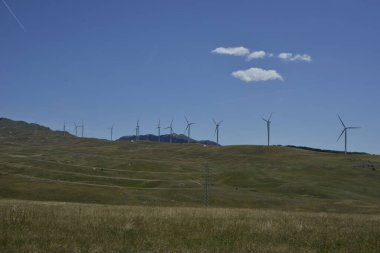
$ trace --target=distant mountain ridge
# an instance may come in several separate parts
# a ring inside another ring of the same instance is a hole
[[[188,143],[188,138],[186,135],[182,134],[177,134],[173,133],[172,139],[172,143]],[[139,140],[144,141],[151,141],[158,142],[158,136],[156,135],[151,134],[147,134],[145,135],[141,135],[139,136]],[[197,143],[211,146],[215,146],[218,145],[217,143],[209,140],[197,140],[190,138],[190,143]],[[132,136],[123,136],[118,139],[118,141],[133,141],[137,140],[135,135],[130,135]],[[165,134],[160,136],[160,141],[165,143],[169,143],[170,141],[170,134]]]
[[[35,137],[48,139],[51,138],[55,138],[63,136],[63,131],[55,131],[47,127],[40,125],[36,123],[30,123],[23,121],[17,121],[6,118],[0,118],[0,139],[13,138],[33,138]],[[69,132],[65,132],[66,137],[74,137]]]

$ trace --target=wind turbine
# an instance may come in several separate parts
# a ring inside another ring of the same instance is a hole
[[[346,127],[343,121],[339,115],[338,113],[338,117],[340,121],[343,126],[344,129],[343,130],[337,140],[338,142],[339,140],[344,133],[345,137],[344,135],[345,140],[344,138],[345,144],[345,154],[347,154],[347,130],[350,129],[357,129],[361,127]]]
[[[113,138],[113,134],[114,124],[111,124],[113,125],[109,128],[107,129],[110,129],[110,139],[112,142]]]
[[[170,145],[172,142],[173,128],[173,119],[170,124],[171,125],[165,128],[166,129],[170,129]]]
[[[215,125],[215,129],[214,136],[216,133],[217,139],[217,146],[219,143],[219,127],[220,125],[223,121],[216,122],[213,118],[213,121]]]
[[[74,122],[73,121],[75,132],[75,136],[79,136],[77,134],[77,131],[79,126]]]
[[[139,139],[139,134],[140,128],[139,121],[138,119],[136,126],[135,131],[136,129],[136,141],[140,140]]]
[[[185,118],[187,125],[185,131],[185,132],[188,131],[188,143],[190,143],[190,137],[191,125],[197,124],[195,123],[189,122],[187,118],[186,119],[186,115]]]
[[[64,120],[63,129],[63,136],[66,136],[66,125]]]
[[[272,113],[271,113],[268,119],[262,118],[264,122],[265,120],[267,127],[267,146],[271,145],[270,144],[270,128]]]
[[[158,130],[158,141],[160,144],[160,134],[161,128],[160,121],[159,119],[157,128]]]
[[[82,119],[82,125],[78,126],[81,127],[81,136],[83,139],[84,135],[84,123]]]

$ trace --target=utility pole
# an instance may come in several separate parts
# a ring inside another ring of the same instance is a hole
[[[204,180],[204,207],[206,207],[206,209],[209,205],[209,195],[208,197],[209,191],[209,169],[208,165],[205,165],[204,172],[204,176],[203,174]]]

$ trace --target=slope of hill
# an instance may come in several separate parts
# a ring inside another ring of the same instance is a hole
[[[188,143],[189,138],[186,135],[182,134],[177,134],[173,133],[172,139],[172,143]],[[146,135],[141,135],[139,136],[139,140],[148,141],[153,141],[157,142],[158,140],[158,135],[148,134]],[[196,143],[208,145],[218,145],[214,142],[209,140],[202,140],[198,141],[191,138],[190,139],[190,143]],[[133,135],[131,136],[124,136],[118,139],[118,140],[123,141],[135,141],[137,136]],[[165,134],[160,136],[160,140],[161,142],[170,143],[170,134]]]
[[[204,172],[207,165],[209,169],[209,198],[210,206],[219,207],[233,207],[266,208],[282,210],[367,213],[378,213],[380,209],[380,157],[375,155],[355,154],[348,155],[327,153],[284,147],[248,146],[206,146],[194,144],[170,144],[144,141],[138,142],[109,141],[68,136],[63,137],[62,132],[54,132],[42,127],[40,134],[30,135],[30,126],[20,122],[6,122],[3,118],[0,122],[0,135],[3,139],[0,143],[0,198],[116,204],[160,206],[202,206],[204,194]]]

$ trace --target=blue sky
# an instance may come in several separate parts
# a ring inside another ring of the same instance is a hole
[[[299,145],[342,150],[344,142],[335,142],[342,129],[337,117],[338,112],[347,125],[361,126],[359,130],[349,131],[348,150],[380,154],[379,77],[380,61],[380,2],[376,0],[292,1],[275,0],[255,1],[164,1],[110,1],[90,0],[41,1],[5,0],[25,28],[25,31],[0,0],[0,116],[39,123],[60,130],[64,120],[73,131],[73,121],[79,122],[83,119],[86,126],[86,136],[108,138],[108,127],[115,123],[115,137],[133,134],[136,120],[141,120],[141,134],[154,133],[158,118],[165,126],[174,118],[174,132],[183,133],[185,128],[184,114],[197,124],[192,129],[192,137],[199,139],[214,139],[212,118],[223,121],[220,130],[222,144],[266,144],[266,126],[260,117],[267,117],[272,111],[272,144]],[[252,52],[265,51],[266,57],[247,61],[247,54],[240,56],[212,53],[216,48],[228,48],[243,47]],[[245,82],[232,75],[237,71],[245,71],[252,68],[259,69],[254,74],[255,81]],[[268,74],[276,80],[259,80],[268,77],[267,70],[272,70],[281,77],[273,77],[273,72]],[[279,59],[279,53],[292,53],[293,58]]]

